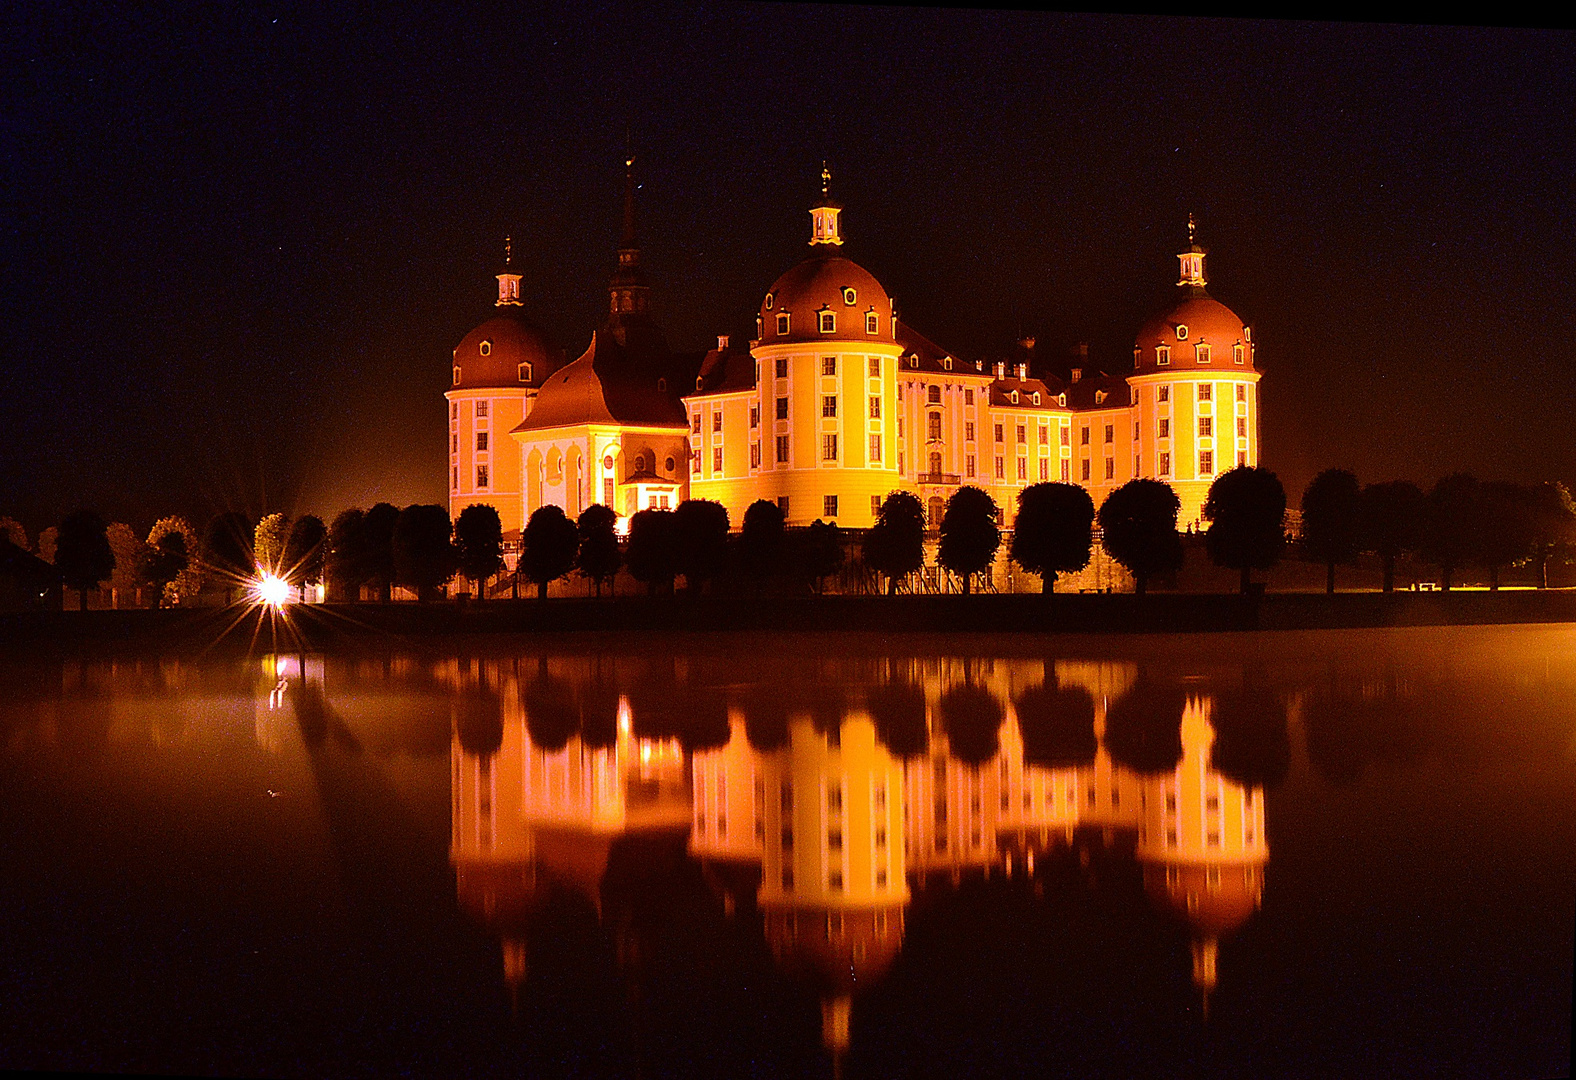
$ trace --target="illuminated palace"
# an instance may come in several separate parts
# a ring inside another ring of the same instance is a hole
[[[736,529],[750,503],[764,499],[779,504],[791,526],[826,519],[851,528],[869,527],[884,496],[899,489],[917,494],[935,522],[949,494],[965,483],[983,487],[1009,515],[1022,488],[1040,481],[1069,481],[1087,488],[1097,505],[1122,482],[1141,477],[1163,480],[1177,490],[1183,527],[1197,523],[1210,483],[1220,471],[1260,460],[1258,378],[1250,326],[1206,292],[1205,254],[1189,220],[1189,246],[1179,254],[1181,301],[1139,329],[1130,374],[1114,376],[1077,365],[1058,372],[1035,360],[1030,341],[1015,360],[962,359],[909,326],[881,282],[843,254],[841,207],[830,197],[828,172],[811,215],[811,256],[781,275],[762,297],[748,349],[722,335],[706,354],[673,352],[653,318],[635,227],[634,186],[627,164],[624,220],[605,324],[572,363],[523,313],[519,276],[508,263],[498,276],[497,313],[466,336],[454,352],[450,404],[450,514],[474,502],[494,505],[508,531],[519,530],[535,508],[555,503],[573,517],[595,502],[625,515],[695,497],[723,503]]]

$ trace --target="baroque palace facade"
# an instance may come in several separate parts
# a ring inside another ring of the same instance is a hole
[[[878,279],[842,254],[841,207],[828,195],[829,174],[823,169],[822,197],[811,210],[811,256],[781,275],[763,296],[748,348],[722,335],[707,353],[674,351],[654,320],[636,232],[632,162],[627,162],[623,228],[605,324],[573,362],[523,313],[519,276],[506,258],[494,316],[466,335],[454,352],[449,400],[451,517],[474,502],[497,508],[507,535],[519,531],[535,508],[554,503],[574,517],[593,503],[607,504],[622,516],[699,497],[724,504],[736,529],[751,502],[777,502],[792,527],[823,519],[851,528],[869,528],[885,495],[901,489],[918,495],[935,526],[945,501],[961,485],[978,485],[994,498],[1009,526],[1020,490],[1039,481],[1082,484],[1098,506],[1113,489],[1134,478],[1162,479],[1177,491],[1183,528],[1198,523],[1209,486],[1219,471],[1259,463],[1259,379],[1250,327],[1206,291],[1205,260],[1189,220],[1189,247],[1179,254],[1181,300],[1138,330],[1130,374],[1112,375],[1078,365],[1059,370],[1037,361],[1029,340],[1012,361],[961,358],[909,326]]]

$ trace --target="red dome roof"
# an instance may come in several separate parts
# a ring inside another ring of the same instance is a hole
[[[551,343],[544,332],[519,313],[509,312],[496,315],[471,331],[454,351],[453,366],[459,370],[458,379],[451,379],[451,389],[512,388],[539,387],[548,375],[563,365],[564,351]]]
[[[1136,336],[1135,374],[1205,370],[1244,370],[1255,371],[1251,331],[1238,316],[1223,304],[1199,290],[1163,316],[1147,322]],[[1201,343],[1209,345],[1209,361],[1207,365],[1198,362],[1194,346]],[[1159,346],[1169,347],[1170,365],[1163,367],[1156,365]],[[1243,364],[1235,363],[1235,348],[1242,345]]]
[[[874,276],[853,261],[836,255],[808,258],[782,275],[768,292],[760,308],[762,345],[830,340],[892,341],[892,300]],[[834,331],[822,333],[819,328],[821,311],[829,311],[836,316]],[[791,317],[787,334],[777,334],[778,316],[786,312]],[[866,315],[873,311],[879,318],[875,335],[866,332]]]
[[[1241,926],[1259,907],[1263,885],[1262,864],[1172,864],[1158,862],[1144,865],[1143,876],[1146,892],[1154,905],[1182,920],[1196,932],[1212,936],[1221,936]],[[1218,876],[1212,883],[1209,872],[1213,869]]]

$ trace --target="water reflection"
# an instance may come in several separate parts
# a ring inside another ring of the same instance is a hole
[[[752,911],[777,965],[820,997],[824,1047],[838,1059],[849,1048],[855,998],[878,984],[903,947],[906,912],[918,892],[953,889],[967,876],[1035,878],[1037,865],[1071,851],[1082,834],[1137,865],[1153,908],[1188,928],[1193,981],[1206,1007],[1219,978],[1219,944],[1260,906],[1268,854],[1263,789],[1285,775],[1289,742],[1283,701],[1236,678],[1187,686],[1124,662],[826,661],[788,681],[731,681],[741,673],[694,661],[596,656],[454,663],[441,675],[453,704],[451,848],[460,907],[501,941],[503,976],[516,1000],[529,968],[529,924],[551,891],[570,890],[618,940],[617,954],[625,968],[638,968],[639,938],[605,910],[614,849],[680,838],[731,916]]]

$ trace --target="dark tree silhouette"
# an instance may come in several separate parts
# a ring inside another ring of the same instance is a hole
[[[1048,768],[1068,768],[1085,766],[1094,762],[1098,745],[1094,729],[1094,702],[1088,691],[1079,686],[1057,687],[1053,682],[1027,690],[1016,699],[1015,706],[1024,748],[1025,763]]]
[[[485,598],[487,581],[503,570],[501,519],[496,508],[486,504],[470,504],[463,509],[454,524],[454,538],[459,570],[477,591],[480,598]]]
[[[1000,531],[997,525],[997,508],[993,499],[982,489],[972,486],[962,486],[948,499],[940,527],[938,562],[947,569],[962,576],[964,595],[970,594],[972,575],[988,570],[1000,546]]]
[[[739,542],[739,548],[744,573],[756,583],[757,591],[764,580],[782,572],[786,549],[786,532],[783,512],[776,503],[764,499],[755,501],[745,510]]]
[[[405,508],[398,518],[391,543],[397,582],[416,591],[420,601],[429,601],[436,590],[451,580],[457,570],[457,554],[451,538],[452,528],[448,513],[442,506],[417,504]]]
[[[377,503],[366,513],[363,524],[366,580],[377,587],[380,602],[390,603],[396,573],[393,554],[393,535],[401,512],[390,503]]]
[[[86,591],[98,588],[101,583],[110,578],[115,569],[115,557],[107,536],[107,523],[93,510],[79,510],[66,517],[59,526],[55,556],[55,566],[64,584],[79,591],[79,610],[86,611]]]
[[[1548,564],[1555,560],[1569,560],[1576,545],[1576,502],[1564,484],[1556,482],[1545,482],[1532,488],[1528,494],[1529,513],[1532,529],[1531,558],[1536,569],[1539,588],[1548,588]]]
[[[335,517],[329,530],[325,563],[327,591],[331,598],[337,600],[359,600],[361,588],[368,578],[365,512],[355,508],[345,510]]]
[[[504,726],[502,703],[496,696],[480,691],[453,694],[450,700],[454,734],[465,753],[481,758],[491,758],[501,747]]]
[[[1332,596],[1335,591],[1335,566],[1353,561],[1363,546],[1361,503],[1361,489],[1355,474],[1343,469],[1329,469],[1318,474],[1304,491],[1302,499],[1301,541],[1305,558],[1326,565],[1326,593]]]
[[[523,697],[527,730],[534,744],[550,752],[561,750],[580,729],[579,711],[570,683],[546,673],[546,660],[542,660],[538,674],[526,686]],[[532,520],[544,510],[559,509],[549,505],[538,509],[532,516]],[[559,513],[566,523],[567,517],[560,508]]]
[[[887,577],[887,595],[895,595],[899,581],[923,567],[924,556],[925,512],[918,498],[909,492],[898,491],[889,494],[881,504],[875,525],[865,533],[862,543],[862,556],[866,565]]]
[[[841,532],[837,524],[818,519],[798,535],[799,564],[803,574],[810,582],[814,592],[818,594],[823,593],[825,579],[836,574],[842,569],[846,559]]]
[[[1458,473],[1442,478],[1428,494],[1425,510],[1425,523],[1418,551],[1424,560],[1439,567],[1441,588],[1447,592],[1453,587],[1455,571],[1481,559],[1486,526],[1482,517],[1484,509],[1480,483],[1473,477]]]
[[[1361,523],[1364,549],[1375,553],[1381,559],[1382,575],[1382,590],[1386,593],[1393,591],[1395,563],[1400,556],[1415,550],[1420,542],[1424,523],[1425,497],[1416,485],[1408,481],[1399,480],[1369,485],[1363,488],[1360,503]]]
[[[718,575],[726,568],[730,522],[726,509],[714,500],[688,499],[679,504],[674,514],[676,568],[686,579],[687,590],[692,594],[700,594],[703,583]]]
[[[1214,698],[1211,720],[1215,733],[1211,754],[1211,766],[1231,781],[1250,787],[1261,786],[1273,787],[1285,779],[1289,770],[1290,750],[1285,703],[1267,688],[1251,685],[1241,690],[1221,693]]]
[[[210,520],[203,537],[203,561],[206,567],[218,580],[231,600],[243,585],[252,581],[257,571],[252,552],[252,542],[255,526],[243,512],[232,511],[218,514]]]
[[[894,680],[873,686],[867,690],[866,705],[880,739],[892,755],[901,758],[916,758],[924,755],[928,748],[925,693],[922,688],[910,682]]]
[[[596,748],[610,747],[616,744],[618,735],[619,692],[616,684],[609,678],[594,672],[591,678],[577,686],[577,699],[579,707],[582,738],[589,747]]]
[[[576,568],[581,575],[592,581],[596,595],[600,598],[604,582],[611,587],[622,561],[616,533],[616,513],[606,505],[594,504],[582,512],[577,522],[578,545]]]
[[[1532,497],[1528,490],[1509,482],[1492,481],[1482,484],[1480,489],[1481,519],[1479,523],[1480,536],[1477,555],[1479,563],[1490,571],[1490,591],[1498,591],[1500,584],[1500,573],[1503,568],[1525,560],[1532,554],[1534,543],[1534,523]]]
[[[753,685],[744,689],[740,695],[740,704],[744,713],[746,734],[750,746],[759,752],[769,752],[787,745],[789,741],[789,700],[776,686]]]
[[[1245,595],[1251,590],[1251,570],[1272,568],[1278,562],[1284,545],[1285,493],[1275,473],[1261,467],[1239,466],[1218,476],[1212,484],[1203,509],[1203,518],[1211,523],[1206,536],[1206,548],[1212,561],[1220,566],[1241,571],[1240,590]]]
[[[656,595],[659,589],[671,590],[673,579],[676,573],[675,531],[672,511],[648,509],[637,512],[631,519],[625,560],[632,576],[647,586],[649,595]]]
[[[1142,774],[1152,775],[1171,771],[1181,760],[1183,751],[1180,730],[1181,719],[1186,703],[1186,693],[1179,687],[1141,677],[1125,694],[1111,702],[1107,710],[1104,742],[1113,759]]]
[[[1144,595],[1152,575],[1179,570],[1183,563],[1183,547],[1175,525],[1181,505],[1174,491],[1166,483],[1148,479],[1135,479],[1124,484],[1110,494],[1100,508],[1097,517],[1103,536],[1103,545],[1108,554],[1133,574],[1136,594]]]
[[[284,575],[291,584],[303,590],[323,580],[327,542],[327,530],[321,519],[313,515],[304,515],[293,523],[285,543],[283,561]]]
[[[161,606],[167,586],[178,578],[191,564],[185,536],[180,532],[173,529],[158,537],[157,541],[144,550],[140,572],[142,578],[151,585],[154,598],[153,603],[154,608]]]
[[[998,733],[1005,714],[1001,702],[984,687],[965,683],[956,686],[942,695],[938,703],[938,710],[953,755],[966,764],[980,765],[994,757],[999,748]]]
[[[546,599],[548,583],[566,575],[574,569],[579,543],[578,529],[559,506],[548,504],[533,512],[523,533],[523,548],[517,572],[536,585],[538,599]]]
[[[1024,570],[1042,576],[1042,593],[1052,594],[1059,573],[1078,572],[1088,565],[1092,551],[1092,530],[1095,512],[1091,498],[1082,487],[1068,483],[1049,482],[1030,485],[1018,494],[1019,506],[1010,547],[1010,557]]]

